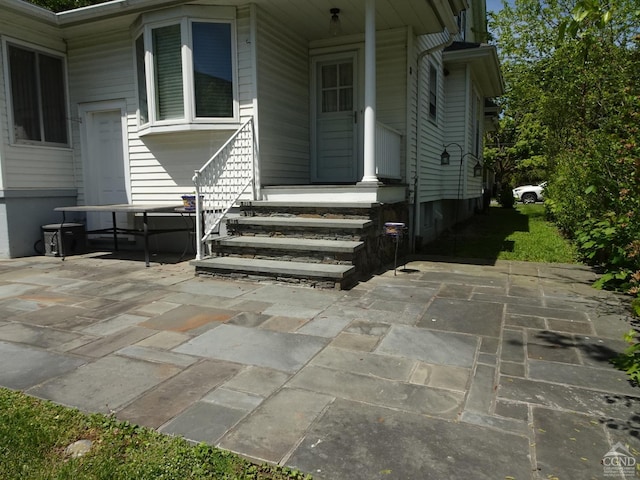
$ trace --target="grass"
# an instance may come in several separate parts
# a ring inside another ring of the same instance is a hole
[[[0,479],[58,480],[123,480],[166,479],[185,480],[194,479],[299,480],[312,478],[299,472],[269,465],[255,465],[234,454],[203,444],[195,446],[180,438],[165,435],[102,415],[94,414],[90,415],[0,387]],[[78,458],[69,458],[65,453],[65,447],[80,439],[89,439],[93,442],[90,453]]]
[[[562,236],[554,225],[546,220],[544,206],[539,204],[527,205],[518,204],[515,209],[507,209],[496,206],[490,208],[488,213],[477,215],[464,224],[444,235],[424,249],[423,253],[439,255],[491,260],[510,260],[555,263],[576,263],[576,253],[572,244]]]

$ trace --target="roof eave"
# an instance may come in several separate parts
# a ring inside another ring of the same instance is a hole
[[[443,59],[445,65],[468,64],[473,68],[476,73],[483,88],[483,93],[485,97],[497,97],[503,95],[505,90],[504,81],[502,75],[496,47],[492,45],[482,45],[475,48],[462,49],[444,52]]]
[[[0,0],[0,11],[10,10],[32,19],[44,22],[53,25],[57,25],[56,14],[49,10],[31,3],[21,0]]]
[[[130,14],[140,13],[152,9],[158,9],[186,3],[188,0],[115,0],[111,1],[58,13],[56,15],[58,23],[61,27],[69,27],[91,21],[102,20]]]

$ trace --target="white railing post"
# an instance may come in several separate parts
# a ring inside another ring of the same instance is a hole
[[[255,133],[255,125],[252,117],[252,135],[253,139],[252,144],[252,160],[253,182],[252,188],[253,194],[253,200],[257,200],[260,199],[260,185],[259,162],[259,157],[258,148],[257,137]]]
[[[196,170],[193,177],[193,181],[195,185],[196,205],[195,225],[196,233],[195,231],[196,247],[196,260],[202,260],[202,244],[201,239],[203,236],[202,213],[202,205],[200,199],[200,191],[199,172],[200,171]]]
[[[400,162],[402,133],[380,122],[376,122],[376,173],[379,178],[400,179],[401,175]]]

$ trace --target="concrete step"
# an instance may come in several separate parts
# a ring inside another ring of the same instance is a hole
[[[326,201],[318,202],[296,201],[271,201],[263,200],[261,201],[246,201],[241,203],[241,207],[252,207],[275,208],[310,208],[315,209],[319,208],[326,209],[371,209],[379,206],[380,204],[376,202],[334,202]]]
[[[241,248],[282,250],[287,251],[306,251],[336,253],[352,253],[364,247],[364,242],[358,241],[351,241],[329,240],[288,237],[238,236],[220,238],[213,243],[222,247],[228,247],[236,249]]]
[[[214,257],[201,260],[195,260],[190,263],[195,266],[197,274],[207,274],[237,278],[246,278],[252,280],[271,279],[280,281],[289,279],[293,282],[323,288],[347,288],[355,283],[355,267],[351,265],[342,265],[270,260],[249,259],[238,257]]]
[[[291,216],[281,216],[261,217],[257,216],[255,217],[240,217],[229,219],[228,225],[234,225],[272,227],[286,227],[320,229],[343,229],[358,230],[366,228],[372,225],[373,221],[365,219],[343,219],[311,218]]]

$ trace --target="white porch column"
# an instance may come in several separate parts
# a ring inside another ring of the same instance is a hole
[[[375,0],[366,0],[365,31],[365,74],[364,115],[364,175],[361,181],[363,183],[379,183],[376,174],[375,136],[376,126],[376,43]]]

